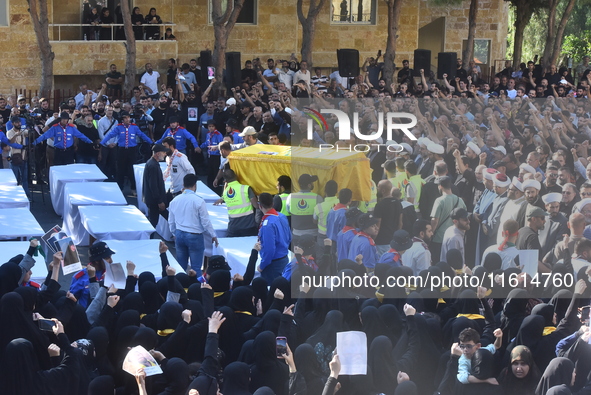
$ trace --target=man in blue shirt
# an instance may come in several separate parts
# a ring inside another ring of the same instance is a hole
[[[126,113],[121,114],[122,122],[115,127],[103,139],[100,144],[106,146],[108,142],[111,138],[117,137],[117,144],[118,148],[117,155],[117,170],[116,179],[119,186],[123,191],[126,174],[129,178],[132,190],[136,190],[133,168],[137,158],[137,153],[138,137],[152,145],[152,140],[140,130],[137,125],[130,123],[130,115]]]
[[[261,261],[257,269],[261,273],[261,277],[265,279],[270,284],[276,277],[281,276],[283,270],[289,261],[289,248],[291,241],[291,233],[286,216],[276,211],[273,207],[273,196],[268,193],[262,193],[259,197],[259,205],[263,215],[258,235],[261,246],[260,255]]]
[[[203,150],[207,149],[207,154],[208,162],[207,166],[208,170],[208,174],[207,183],[208,187],[214,189],[213,183],[217,175],[221,162],[221,154],[219,149],[215,150],[208,147],[218,146],[223,140],[223,136],[216,128],[215,122],[213,118],[207,122],[208,130],[206,137],[206,139],[196,151],[200,153]]]
[[[332,240],[334,244],[337,240],[338,235],[346,225],[346,214],[348,207],[352,199],[352,189],[344,188],[340,190],[338,195],[339,203],[334,206],[327,214],[327,230],[326,237]]]
[[[169,137],[173,137],[176,141],[177,146],[176,147],[178,151],[186,155],[186,141],[190,140],[194,147],[195,152],[198,152],[199,145],[193,135],[183,127],[179,126],[179,120],[175,117],[171,117],[169,123],[170,121],[170,126],[164,133],[161,139],[155,142],[160,144],[165,138]]]
[[[374,240],[379,231],[378,219],[368,214],[363,214],[358,221],[360,230],[353,239],[350,246],[348,259],[355,261],[360,254],[364,265],[364,266],[372,272],[375,265],[378,261],[377,250]]]
[[[75,125],[69,123],[70,117],[67,112],[62,112],[59,117],[60,118],[60,122],[52,127],[46,132],[40,136],[35,140],[34,145],[38,144],[50,138],[54,138],[55,157],[54,162],[55,165],[65,165],[74,163],[75,146],[74,145],[74,137],[79,139],[88,144],[93,144],[93,142],[78,130]]]

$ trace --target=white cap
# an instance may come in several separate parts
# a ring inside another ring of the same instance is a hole
[[[524,192],[524,189],[522,183],[518,178],[519,177],[513,177],[512,182],[512,183],[516,188],[522,192]]]
[[[420,137],[419,139],[418,137],[417,143],[422,146],[427,147],[431,140],[425,137]]]
[[[526,163],[522,163],[519,168],[524,170],[527,172],[535,175],[536,171],[532,166]]]
[[[376,140],[376,143],[379,144],[383,144],[383,139],[382,137],[378,137]]]
[[[591,204],[591,198],[586,198],[584,199],[583,199],[576,205],[577,209],[576,211],[580,213],[582,211],[583,207],[589,204]]]
[[[470,148],[476,155],[480,155],[481,151],[481,149],[473,142],[471,141],[467,143],[467,148]]]
[[[251,126],[246,126],[243,131],[238,135],[241,137],[243,137],[247,135],[255,135],[256,133],[256,132],[255,128]]]
[[[493,179],[494,185],[497,186],[501,187],[506,188],[511,184],[511,180],[504,174],[500,173],[497,173]]]
[[[555,203],[557,202],[561,202],[562,198],[562,197],[561,193],[555,192],[551,193],[549,193],[543,196],[542,199],[545,204]],[[590,204],[591,203],[591,199],[588,199]]]
[[[522,184],[524,190],[530,187],[532,187],[538,190],[538,192],[541,188],[541,185],[539,181],[533,179],[529,179],[525,181]]]
[[[504,146],[497,146],[490,149],[492,149],[492,150],[501,152],[501,154],[502,152],[504,156],[505,154],[506,156],[507,152]]]
[[[440,155],[444,153],[444,149],[442,145],[439,145],[432,142],[430,142],[427,146],[428,151],[429,151],[435,154],[439,154]]]
[[[495,169],[490,168],[486,168],[484,169],[483,169],[482,173],[485,179],[490,180],[492,181],[499,172]]]
[[[407,143],[400,143],[400,144],[404,149],[407,153],[412,154],[413,150],[411,146]]]
[[[226,105],[228,106],[232,105],[236,105],[236,99],[234,98],[229,98],[228,100],[227,98]]]

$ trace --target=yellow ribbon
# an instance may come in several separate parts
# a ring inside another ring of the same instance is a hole
[[[140,314],[140,320],[144,318],[142,317],[144,317],[148,314]]]
[[[472,320],[481,319],[485,319],[485,317],[479,314],[459,314],[455,317],[465,317]]]
[[[248,315],[252,316],[252,313],[247,311],[235,311],[235,313],[239,313]]]
[[[380,303],[383,303],[384,296],[385,295],[381,293],[377,291],[376,290],[375,295],[376,297]]]
[[[544,327],[543,332],[543,336],[546,336],[556,331],[556,327],[552,326],[546,326],[548,327]]]
[[[167,336],[175,332],[175,330],[173,329],[166,329],[162,330],[158,330],[157,333],[160,336]]]
[[[183,288],[186,294],[187,292],[188,294],[188,288]]]
[[[461,269],[456,269],[454,270],[456,274],[457,275],[461,275],[463,274],[463,270]]]
[[[214,292],[214,298],[216,298],[224,294],[225,292],[225,291],[223,292]]]
[[[446,304],[446,302],[443,298],[439,298],[438,300],[438,304]]]

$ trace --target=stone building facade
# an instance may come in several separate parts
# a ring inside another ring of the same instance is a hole
[[[134,0],[134,6],[139,6],[144,16],[152,6],[164,21],[174,23],[173,32],[178,41],[137,41],[137,69],[141,71],[145,62],[151,61],[155,69],[165,73],[167,58],[177,58],[183,63],[199,55],[199,51],[214,48],[213,27],[209,22],[210,0]],[[436,52],[456,52],[460,55],[467,35],[469,0],[453,6],[436,6],[429,0],[404,0],[397,43],[396,63],[401,65],[402,59],[410,59],[412,68],[413,51],[418,48],[432,49],[432,65],[437,65]],[[228,41],[228,51],[241,51],[242,62],[257,57],[288,58],[291,53],[299,55],[302,34],[296,11],[296,0],[255,0],[256,24],[237,24]],[[53,27],[49,30],[55,57],[55,88],[75,89],[84,78],[98,84],[112,62],[123,72],[125,61],[124,42],[83,41],[79,27]],[[362,0],[373,5],[373,23],[359,24],[332,20],[336,3],[343,0],[330,0],[318,17],[314,45],[314,64],[330,71],[337,66],[336,48],[354,48],[360,50],[360,64],[368,56],[375,56],[378,49],[385,50],[387,31],[387,6],[383,0]],[[39,85],[40,65],[36,40],[28,12],[27,0],[6,0],[8,4],[8,26],[0,26],[0,48],[4,54],[0,76],[0,93],[7,93],[21,88],[34,89]],[[508,18],[508,3],[503,0],[481,0],[476,38],[487,50],[487,66],[504,58]],[[82,0],[48,0],[50,24],[81,24]],[[356,4],[359,0],[345,0]]]

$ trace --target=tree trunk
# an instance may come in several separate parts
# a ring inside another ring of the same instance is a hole
[[[549,13],[547,21],[547,33],[545,45],[544,50],[542,57],[541,62],[542,67],[546,70],[548,70],[551,62],[551,57],[555,42],[555,31],[556,9],[560,1],[561,0],[550,0],[548,3]]]
[[[223,80],[223,71],[225,67],[225,56],[227,45],[228,35],[226,29],[222,26],[214,25],[214,48],[212,54],[212,63],[215,68],[215,77],[217,82],[221,83]]]
[[[470,4],[469,15],[469,19],[468,36],[467,41],[466,48],[463,53],[462,57],[464,68],[469,69],[469,61],[473,60],[474,54],[474,42],[476,31],[476,26],[478,11],[478,0],[471,0]],[[470,74],[471,70],[467,73]]]
[[[297,11],[298,19],[302,27],[302,42],[301,53],[302,59],[307,61],[309,70],[313,65],[313,42],[315,34],[315,25],[317,16],[328,0],[325,0],[310,0],[307,17],[303,14],[303,0],[297,0]],[[318,1],[318,4],[315,3]]]
[[[524,35],[524,31],[532,16],[533,12],[529,4],[523,2],[519,2],[516,6],[515,14],[516,13],[514,26],[515,28],[514,43],[513,60],[513,64],[517,67],[522,61],[522,54]]]
[[[397,35],[400,13],[402,4],[402,0],[386,0],[388,7],[388,33],[386,50],[384,56],[384,61],[383,76],[386,82],[386,87],[390,87],[394,80],[395,82],[394,75],[395,68],[394,63],[396,53],[396,47]]]
[[[576,0],[569,0],[566,8],[564,11],[557,29],[556,30],[555,41],[553,46],[551,55],[550,60],[550,64],[556,64],[560,55],[562,45],[563,41],[565,28],[569,18],[573,10]]]
[[[49,29],[48,13],[47,0],[29,0],[29,10],[39,49],[41,64],[41,72],[40,91],[41,95],[46,95],[50,94],[53,87],[53,63],[55,55],[50,44],[48,27]]]
[[[223,73],[225,66],[225,55],[229,36],[243,7],[244,0],[226,0],[226,10],[222,15],[222,9],[221,5],[223,0],[212,0],[212,19],[214,27],[214,49],[212,55],[212,63],[215,68],[215,74],[216,82],[214,86],[214,91],[218,93],[223,81]]]
[[[124,25],[124,29],[126,40],[125,47],[126,45],[126,57],[125,72],[124,93],[125,95],[129,94],[130,96],[135,85],[136,75],[136,45],[135,36],[131,21],[131,14],[130,5],[128,0],[121,0],[121,6],[122,16]]]

